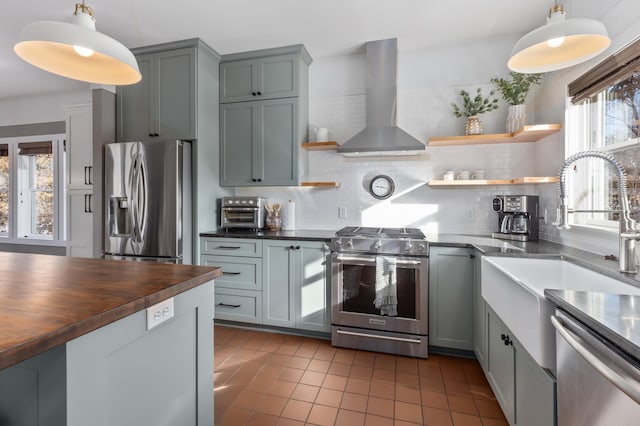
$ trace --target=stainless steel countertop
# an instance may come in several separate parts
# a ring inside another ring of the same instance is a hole
[[[548,289],[544,292],[546,297],[562,309],[566,311],[607,339],[627,353],[640,360],[640,296],[613,294],[606,293]]]

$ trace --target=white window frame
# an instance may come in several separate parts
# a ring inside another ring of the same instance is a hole
[[[598,101],[594,103],[588,101],[574,105],[567,101],[567,131],[565,141],[565,152],[567,157],[581,151],[594,150],[613,153],[639,144],[640,138],[635,138],[604,146],[604,126],[605,122],[604,111],[604,95],[602,91],[598,96]],[[605,192],[608,184],[605,174],[605,167],[606,163],[598,159],[587,159],[579,160],[577,167],[587,167],[588,172],[581,175],[572,176],[571,169],[567,173],[567,192],[570,206],[576,208],[576,200],[586,189],[586,205],[581,205],[581,209],[605,210],[610,207],[605,203],[606,197]],[[606,213],[579,213],[570,215],[570,224],[574,226],[598,229],[618,233],[619,222],[605,218]],[[592,120],[595,116],[599,120]],[[595,194],[603,194],[599,196]]]
[[[64,146],[65,134],[49,134],[46,135],[0,138],[0,144],[8,144],[9,154],[9,233],[0,233],[0,243],[27,244],[50,246],[65,246],[64,235],[64,201],[65,197],[64,188]],[[51,235],[44,236],[30,233],[25,236],[18,234],[18,166],[17,162],[18,156],[18,143],[38,142],[44,140],[52,142],[52,146],[54,174],[53,191],[54,195],[53,204],[53,231]]]

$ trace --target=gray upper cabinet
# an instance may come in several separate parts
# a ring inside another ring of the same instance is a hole
[[[433,346],[472,351],[474,347],[474,325],[473,321],[474,307],[474,261],[475,253],[473,249],[450,247],[440,247],[432,246],[430,251],[429,292],[429,344]]]
[[[220,65],[220,85],[221,89],[220,106],[220,180],[222,186],[294,186],[299,184],[299,147],[306,139],[308,123],[308,66],[312,60],[303,45],[278,48],[228,55],[224,56]]]
[[[226,186],[248,186],[271,185],[290,186],[298,184],[298,160],[300,143],[296,129],[299,111],[299,101],[296,97],[255,102],[245,102],[222,104],[220,109],[221,139],[221,183]]]
[[[299,63],[301,59],[296,53],[287,55],[271,56],[265,58],[241,60],[222,63],[220,67],[221,89],[220,103],[225,103],[269,99],[299,96]]]
[[[136,55],[142,76],[142,81],[134,85],[117,87],[117,133],[118,141],[168,140],[172,139],[193,140],[197,138],[196,122],[196,47],[189,47]]]

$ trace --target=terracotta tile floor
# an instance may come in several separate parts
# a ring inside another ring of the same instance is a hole
[[[248,425],[264,426],[279,425],[345,425],[349,426],[408,425],[508,425],[477,361],[452,357],[432,355],[426,360],[331,347],[329,341],[304,337],[217,326],[214,333],[215,351],[215,426]]]

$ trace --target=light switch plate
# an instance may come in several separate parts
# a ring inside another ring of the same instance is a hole
[[[147,331],[158,325],[173,317],[174,315],[174,298],[172,297],[150,307],[146,309],[147,315]]]

